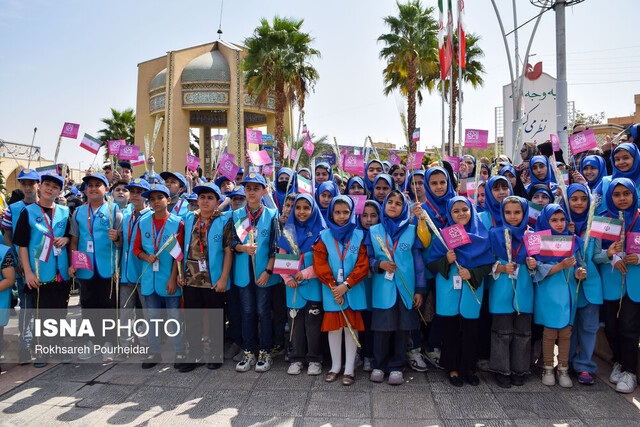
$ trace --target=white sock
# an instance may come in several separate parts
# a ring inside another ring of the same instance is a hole
[[[330,350],[332,361],[332,366],[329,372],[340,373],[342,363],[341,359],[342,343],[342,328],[334,331],[328,331],[328,338]]]
[[[347,328],[341,328],[344,330],[345,340],[345,366],[344,375],[354,375],[354,368],[357,349],[356,343]],[[358,337],[358,331],[354,331],[355,336]]]

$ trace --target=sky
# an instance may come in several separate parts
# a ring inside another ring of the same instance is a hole
[[[137,64],[164,55],[169,51],[215,41],[221,15],[221,0],[198,1],[132,0],[92,1],[70,0],[0,0],[0,139],[30,145],[36,127],[35,145],[41,146],[44,158],[53,159],[57,141],[64,122],[80,123],[80,135],[86,132],[96,137],[102,126],[99,118],[110,117],[110,107],[119,110],[136,107]],[[382,72],[385,64],[379,57],[381,46],[376,39],[386,31],[383,16],[398,14],[395,0],[325,0],[321,1],[257,0],[226,0],[222,10],[222,39],[240,44],[251,34],[261,18],[272,19],[275,15],[304,19],[303,30],[311,34],[322,57],[312,61],[321,77],[306,100],[305,120],[312,132],[336,138],[343,145],[362,145],[368,134],[374,140],[402,145],[403,135],[399,112],[406,109],[406,101],[398,95],[384,96]],[[634,113],[633,95],[639,93],[640,43],[636,37],[633,17],[640,16],[640,3],[632,0],[587,0],[566,11],[568,99],[575,102],[576,108],[588,114],[604,111],[607,117],[626,116]],[[484,85],[477,89],[464,85],[463,124],[465,128],[489,129],[489,141],[495,138],[495,107],[502,105],[502,88],[510,79],[505,48],[490,0],[466,0],[466,31],[479,35],[485,69]],[[555,77],[555,13],[551,11],[543,15],[531,49],[531,64],[542,61],[544,71]],[[441,132],[441,97],[435,93],[427,96],[417,110],[417,126],[421,128],[420,148],[439,145]],[[87,168],[94,155],[79,148],[78,141],[63,139],[59,160],[70,163],[72,167]],[[527,0],[517,0],[517,18],[520,25],[540,12]],[[507,31],[513,29],[512,0],[496,0]],[[524,56],[533,22],[518,30],[520,55]],[[437,8],[436,0],[422,3]],[[508,40],[513,53],[514,39],[512,34]]]

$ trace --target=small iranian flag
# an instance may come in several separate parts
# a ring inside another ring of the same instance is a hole
[[[102,142],[101,141],[96,139],[85,133],[80,145],[83,149],[84,148],[94,154],[97,154],[102,144]]]
[[[295,275],[299,271],[300,263],[300,256],[296,255],[288,254],[276,254],[275,263],[274,262],[273,272],[276,274],[280,274]]]
[[[412,136],[412,141],[415,142],[419,141],[420,139],[420,128],[416,128],[413,133]]]
[[[566,169],[564,169],[560,171],[565,185],[569,185],[570,181],[569,176],[569,171]]]
[[[529,202],[529,214],[528,223],[532,225],[535,225],[539,216],[540,216],[543,207],[540,206],[532,202]]]
[[[305,178],[304,176],[298,175],[297,180],[298,178],[298,187],[299,193],[313,194],[311,181]]]
[[[171,256],[178,261],[182,261],[183,257],[183,255],[181,247],[175,236],[174,237],[171,241],[167,246],[167,248],[166,248]]]
[[[603,217],[594,217],[593,219],[590,236],[596,238],[607,240],[614,241],[618,240],[621,234],[622,230],[622,222],[620,219]]]
[[[240,240],[240,241],[244,242],[245,239],[249,232],[251,228],[251,224],[250,220],[248,216],[246,216],[246,217],[238,219],[235,223],[234,225],[238,236]]]
[[[569,257],[573,255],[574,247],[574,240],[575,236],[557,235],[542,235],[541,240],[540,255],[544,256],[563,257]]]
[[[41,242],[38,248],[36,249],[35,258],[43,262],[48,262],[50,251],[51,253],[51,247],[53,239],[50,235],[44,234]]]

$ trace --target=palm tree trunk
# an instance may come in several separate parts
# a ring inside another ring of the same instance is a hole
[[[416,67],[416,60],[414,53],[408,65],[407,76],[407,135],[408,140],[407,142],[411,152],[416,152],[416,144],[412,140],[413,133],[416,128],[416,85],[416,76],[417,72]]]
[[[276,150],[279,154],[278,159],[284,159],[284,114],[286,106],[286,99],[284,91],[284,79],[277,79],[275,85],[275,129],[274,136],[277,142]]]
[[[450,118],[450,124],[452,128],[452,140],[449,141],[449,143],[455,150],[455,138],[457,118],[456,112],[458,96],[457,77],[457,69],[452,67],[452,72],[451,83],[449,83],[453,85],[453,95],[451,101],[453,106],[451,110],[452,114]],[[454,156],[457,154],[454,149]]]

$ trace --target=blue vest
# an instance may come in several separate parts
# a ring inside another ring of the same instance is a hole
[[[224,228],[229,221],[230,215],[225,214],[213,220],[208,231],[206,247],[207,255],[207,265],[209,272],[212,285],[214,286],[222,274],[225,253],[223,243],[223,234]],[[185,233],[184,252],[188,254],[183,259],[183,271],[186,271],[186,267],[188,255],[190,248],[192,233],[194,227],[198,228],[199,224],[194,224],[195,216],[192,212],[188,212],[185,219]],[[226,290],[229,290],[231,282],[229,274]]]
[[[345,281],[354,268],[357,260],[360,247],[364,238],[364,233],[357,229],[353,231],[349,243],[348,249],[344,252],[345,248],[342,244],[338,243],[340,254],[344,254],[344,261],[340,261],[340,256],[337,251],[332,249],[336,244],[336,240],[333,236],[330,229],[326,229],[320,232],[320,238],[327,248],[328,254],[328,262],[334,277],[337,278],[339,269],[343,267],[343,274]],[[344,294],[343,309],[351,308],[353,310],[365,310],[367,306],[365,286],[361,283],[350,283],[352,289]],[[337,304],[329,286],[322,285],[322,297],[324,310],[330,312],[335,312],[340,311],[340,306]]]
[[[587,269],[587,279],[581,281],[578,292],[577,307],[582,308],[589,304],[601,305],[603,302],[603,290],[602,281],[599,269],[595,264],[593,260],[595,240],[594,238],[590,238],[583,266]],[[584,240],[580,247],[580,252],[584,255]]]
[[[598,215],[608,210],[606,199],[605,195],[610,185],[612,180],[612,176],[610,175],[604,177],[602,181],[602,186],[601,203],[595,210],[595,214]],[[638,197],[638,206],[640,209],[640,186],[636,186],[636,190]]]
[[[491,282],[488,293],[489,299],[489,311],[493,314],[508,314],[516,312],[525,313],[533,313],[533,299],[534,295],[533,282],[531,275],[525,264],[519,264],[519,269],[518,276],[513,279],[509,278],[509,274],[501,273],[497,280],[494,280],[492,276],[485,277],[485,282]],[[506,260],[498,259],[502,265],[508,264]]]
[[[42,241],[44,233],[51,234],[46,222],[49,218],[44,218],[40,205],[34,203],[25,208],[28,214],[29,223],[31,231],[28,250],[30,265],[35,273],[35,255]],[[67,247],[62,248],[59,256],[54,256],[53,242],[51,242],[50,254],[46,263],[39,260],[39,274],[41,282],[44,283],[56,280],[58,271],[64,281],[70,279],[68,272],[69,265]],[[51,225],[53,232],[53,237],[64,237],[65,232],[69,216],[69,210],[67,206],[54,205],[55,208]]]
[[[314,279],[305,280],[299,283],[298,284],[297,290],[286,286],[286,300],[288,308],[299,309],[303,308],[308,301],[317,302],[322,301],[322,284],[318,278],[312,278]],[[309,251],[304,254],[303,261],[299,269],[302,270],[313,265],[313,251]]]
[[[543,279],[535,289],[534,306],[534,323],[542,325],[549,328],[557,329],[561,329],[573,324],[577,305],[574,302],[575,295],[577,288],[577,282],[574,275],[575,271],[573,267],[570,269],[565,269]],[[567,275],[569,276],[568,285],[567,284]]]
[[[257,279],[265,270],[269,261],[270,239],[271,225],[273,218],[278,216],[277,210],[265,207],[258,219],[256,226],[257,232],[257,237],[254,233],[254,242],[258,244],[255,256],[255,279]],[[253,268],[251,259],[249,255],[245,253],[236,253],[236,260],[234,268],[234,275],[235,285],[241,287],[245,287],[249,284],[250,278],[249,268]],[[247,217],[247,208],[241,208],[232,212],[232,220],[234,224],[239,220]],[[281,279],[279,275],[271,275],[271,276],[266,286],[271,286],[279,283]],[[250,242],[249,233],[241,244],[246,244]]]
[[[145,208],[140,212],[140,216],[136,218],[131,210],[123,212],[123,242],[121,264],[121,283],[128,283],[133,284],[137,283],[142,271],[144,262],[134,255],[133,250],[135,239],[137,235],[138,223],[142,216],[151,214],[151,209]]]
[[[632,301],[636,302],[640,302],[640,266],[631,264],[627,265],[628,271],[624,278],[620,272],[614,267],[612,272],[612,267],[610,263],[607,263],[598,265],[601,279],[604,300],[611,301],[618,301],[623,295],[627,294]]]
[[[484,281],[478,289],[475,289],[475,294],[480,303],[476,299],[473,294],[469,285],[466,281],[462,280],[462,289],[454,289],[454,282],[453,277],[458,275],[458,269],[456,265],[452,264],[449,271],[449,279],[445,279],[439,272],[436,277],[436,313],[441,316],[451,316],[460,315],[467,319],[478,319],[484,292]]]
[[[18,219],[22,211],[26,206],[25,202],[22,200],[11,204],[10,203],[9,208],[11,213],[12,229],[12,236],[15,235],[15,231],[17,226]],[[19,251],[17,245],[13,245],[14,252],[19,258]],[[16,263],[19,262],[17,257],[16,259]]]
[[[489,210],[485,210],[484,212],[477,213],[481,221],[487,230],[489,230],[493,228],[494,227],[494,223],[491,212]]]
[[[405,306],[408,310],[412,310],[413,298],[415,291],[415,268],[412,251],[416,236],[416,226],[410,224],[396,242],[391,241],[382,224],[376,224],[370,228],[371,240],[375,258],[380,261],[385,261],[389,260],[382,250],[378,242],[378,237],[388,243],[390,252],[395,248],[392,261],[396,264],[398,268],[394,275],[393,280],[387,280],[384,273],[374,273],[373,277],[372,298],[372,307],[376,309],[388,309],[394,306],[399,292]]]
[[[175,294],[169,295],[166,291],[166,286],[171,276],[174,258],[170,254],[166,248],[159,256],[159,271],[153,272],[153,266],[143,262],[144,268],[144,272],[141,279],[141,291],[143,296],[147,296],[155,293],[162,297],[171,297],[181,296],[181,290],[179,286]],[[158,238],[153,231],[153,215],[146,215],[139,220],[139,227],[141,235],[142,250],[148,254],[154,254],[157,252],[154,246],[154,239]],[[165,224],[164,229],[160,238],[156,245],[159,250],[171,236],[178,233],[181,220],[179,216],[170,213]],[[155,231],[159,233],[160,229]]]
[[[181,196],[171,211],[171,213],[179,216],[184,220],[189,212],[188,207],[188,201],[185,196]]]
[[[75,217],[79,227],[78,250],[87,254],[92,262],[94,273],[87,269],[79,269],[76,273],[76,277],[84,280],[91,279],[97,271],[98,275],[103,278],[111,278],[115,271],[115,263],[118,262],[116,255],[118,247],[109,239],[108,232],[110,225],[108,203],[104,202],[98,209],[94,215],[91,215],[91,224],[92,234],[90,233],[88,217],[89,215],[90,204],[88,203],[77,208],[75,212]],[[94,253],[87,252],[87,242],[93,240]],[[118,208],[116,204],[112,204],[111,214],[114,219]]]
[[[10,308],[11,300],[12,286],[9,286],[8,288],[0,292],[0,327],[7,325],[9,320],[11,306]],[[0,244],[0,264],[2,262],[11,248],[3,244]],[[5,279],[2,275],[0,269],[0,280]]]

